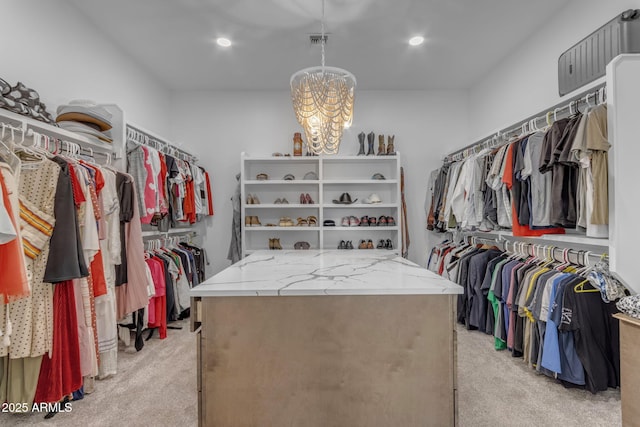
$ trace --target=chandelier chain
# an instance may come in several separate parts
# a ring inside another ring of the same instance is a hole
[[[323,70],[325,66],[325,11],[325,0],[322,0],[322,7],[321,28],[321,63]]]

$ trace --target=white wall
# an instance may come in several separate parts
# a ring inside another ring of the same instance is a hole
[[[292,152],[292,134],[301,129],[294,117],[289,91],[261,92],[203,92],[175,93],[172,102],[172,120],[175,139],[191,147],[201,160],[201,164],[211,173],[216,215],[207,225],[206,248],[213,265],[208,272],[214,274],[230,264],[226,259],[230,236],[232,210],[230,199],[236,187],[235,175],[240,171],[240,153],[244,151],[256,155],[269,155],[273,152]],[[424,226],[426,216],[423,210],[426,183],[430,171],[440,165],[444,154],[467,140],[467,93],[462,91],[357,91],[354,124],[344,135],[340,154],[356,154],[358,146],[356,135],[361,131],[395,135],[396,150],[401,152],[404,165],[411,244],[409,257],[424,266],[428,235]]]
[[[470,140],[466,143],[471,143],[541,111],[561,101],[558,91],[557,64],[558,58],[563,52],[624,10],[640,7],[639,0],[574,0],[561,10],[522,45],[508,56],[471,89],[469,109],[470,115]]]
[[[12,85],[19,81],[37,91],[51,114],[55,117],[55,107],[74,99],[88,99],[101,103],[116,103],[127,113],[127,119],[169,138],[168,104],[170,93],[120,49],[103,36],[85,17],[63,0],[4,0],[0,12],[3,18],[0,27],[0,39],[2,43],[2,57],[0,68],[0,77]]]

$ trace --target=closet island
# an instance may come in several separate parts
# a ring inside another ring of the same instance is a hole
[[[199,417],[200,425],[289,425],[324,426],[454,425],[456,421],[456,368],[455,303],[461,287],[389,251],[388,250],[310,250],[258,251],[192,289],[193,328],[197,333]]]

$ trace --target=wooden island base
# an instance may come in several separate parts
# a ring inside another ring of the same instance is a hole
[[[275,427],[384,426],[452,426],[456,424],[456,373],[454,295],[349,295],[345,296],[202,297],[200,308],[201,328],[198,334],[198,364],[199,418],[201,426],[271,426]]]

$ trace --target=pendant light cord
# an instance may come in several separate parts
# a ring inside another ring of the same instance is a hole
[[[323,70],[325,67],[325,21],[324,23],[325,17],[325,0],[322,0],[322,8],[321,29],[321,53],[322,57],[321,59],[321,63]]]

